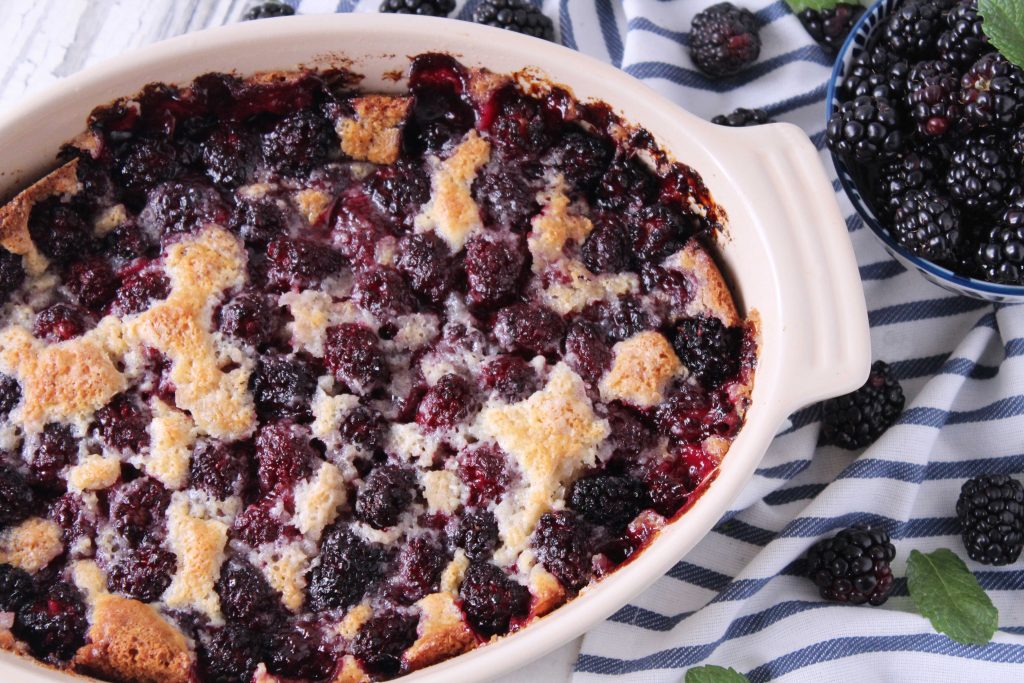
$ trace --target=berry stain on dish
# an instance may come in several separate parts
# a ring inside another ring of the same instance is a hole
[[[2,298],[0,417],[12,436],[0,460],[0,609],[12,614],[10,646],[55,666],[111,680],[250,681],[256,673],[294,682],[390,679],[466,652],[541,618],[630,560],[707,489],[745,420],[757,357],[756,328],[739,315],[713,254],[724,217],[697,175],[599,102],[580,103],[559,87],[466,67],[445,54],[414,57],[405,95],[359,92],[344,72],[284,72],[245,78],[211,72],[182,87],[158,84],[92,112],[86,132],[61,150],[60,166],[1,210],[0,291]],[[481,19],[549,38],[550,24],[516,0],[493,0],[476,6]],[[385,2],[389,11],[445,11],[447,2]]]

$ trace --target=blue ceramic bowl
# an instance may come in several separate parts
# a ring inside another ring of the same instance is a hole
[[[833,152],[832,157],[841,185],[864,222],[892,256],[908,269],[915,269],[931,282],[949,291],[966,296],[997,302],[1016,303],[1024,302],[1024,286],[1002,285],[962,276],[916,255],[897,243],[884,223],[876,216],[858,188],[853,176],[845,164]],[[840,50],[828,85],[826,99],[826,121],[837,106],[837,89],[853,60],[864,50],[876,28],[881,31],[881,26],[899,4],[899,0],[878,0],[861,18]]]

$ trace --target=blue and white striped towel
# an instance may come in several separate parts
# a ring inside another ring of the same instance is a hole
[[[984,471],[1021,474],[1024,464],[1024,307],[994,305],[948,294],[892,260],[863,225],[842,193],[837,192],[858,258],[869,310],[874,356],[891,363],[909,399],[900,423],[860,455],[816,445],[819,428],[814,407],[793,414],[791,427],[775,439],[753,481],[716,529],[655,585],[585,637],[573,680],[588,683],[616,676],[629,681],[680,681],[684,670],[705,663],[732,666],[754,681],[996,681],[1024,679],[1024,568],[993,569],[969,563],[1000,610],[1000,628],[991,645],[962,646],[935,632],[908,600],[905,579],[898,580],[891,599],[881,608],[837,606],[822,601],[810,581],[793,573],[793,563],[818,538],[860,521],[883,525],[892,535],[897,548],[896,575],[902,577],[908,552],[948,547],[964,557],[953,506],[964,479]],[[756,12],[762,23],[763,48],[758,63],[733,80],[713,82],[694,70],[686,49],[691,18],[713,0],[546,0],[545,12],[558,21],[561,43],[623,68],[691,111],[708,118],[740,106],[765,108],[775,118],[800,125],[821,150],[824,166],[835,176],[823,146],[824,98],[832,60],[813,43],[782,0],[733,0]],[[302,0],[299,11],[374,11],[379,1]],[[457,15],[467,19],[476,1],[461,2]]]
[[[859,521],[885,525],[897,545],[896,575],[902,576],[909,551],[949,547],[962,554],[953,506],[963,480],[982,471],[1021,474],[1024,467],[1024,306],[997,306],[947,294],[891,260],[839,193],[859,262],[869,308],[875,357],[890,362],[903,384],[909,402],[899,424],[859,456],[830,447],[816,448],[819,424],[813,407],[794,414],[791,427],[775,440],[754,479],[724,521],[662,580],[585,637],[573,679],[589,683],[615,676],[628,681],[680,681],[685,669],[708,662],[736,668],[755,681],[998,681],[1024,679],[1024,566],[994,569],[971,565],[1000,610],[1000,629],[991,645],[963,647],[935,633],[908,601],[905,580],[898,581],[893,596],[883,608],[833,606],[822,601],[809,581],[793,574],[793,563],[816,539]],[[732,0],[757,12],[762,22],[763,51],[757,65],[732,80],[711,83],[692,68],[686,48],[691,17],[714,0],[545,0],[544,11],[558,22],[560,39],[566,45],[618,66],[705,118],[741,106],[766,108],[775,118],[798,124],[822,149],[825,87],[832,60],[810,40],[782,0]],[[158,35],[238,19],[246,2],[221,0],[208,5],[191,1],[163,18],[172,24]],[[381,0],[289,0],[301,13],[375,10]],[[457,16],[467,19],[478,0],[460,2]]]

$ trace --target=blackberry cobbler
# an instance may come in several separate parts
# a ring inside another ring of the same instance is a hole
[[[445,55],[421,55],[412,61],[407,95],[360,94],[353,75],[342,71],[201,76],[185,89],[159,84],[92,113],[86,133],[61,150],[61,166],[0,209],[0,449],[0,644],[56,666],[116,681],[354,681],[390,678],[470,650],[549,612],[631,558],[703,491],[742,424],[753,380],[756,329],[740,317],[708,248],[725,219],[694,172],[661,152],[646,131],[625,125],[603,103],[579,103],[561,87],[466,68]]]

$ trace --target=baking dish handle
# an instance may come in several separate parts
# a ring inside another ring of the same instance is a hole
[[[781,337],[782,370],[788,390],[784,398],[790,405],[780,406],[786,414],[814,402],[854,390],[862,384],[868,375],[871,357],[870,333],[862,284],[849,233],[820,160],[819,153],[802,130],[789,124],[774,124],[735,132],[753,134],[741,148],[749,155],[747,172],[755,168],[768,189],[759,199],[756,209],[772,247],[780,320],[786,322]]]

